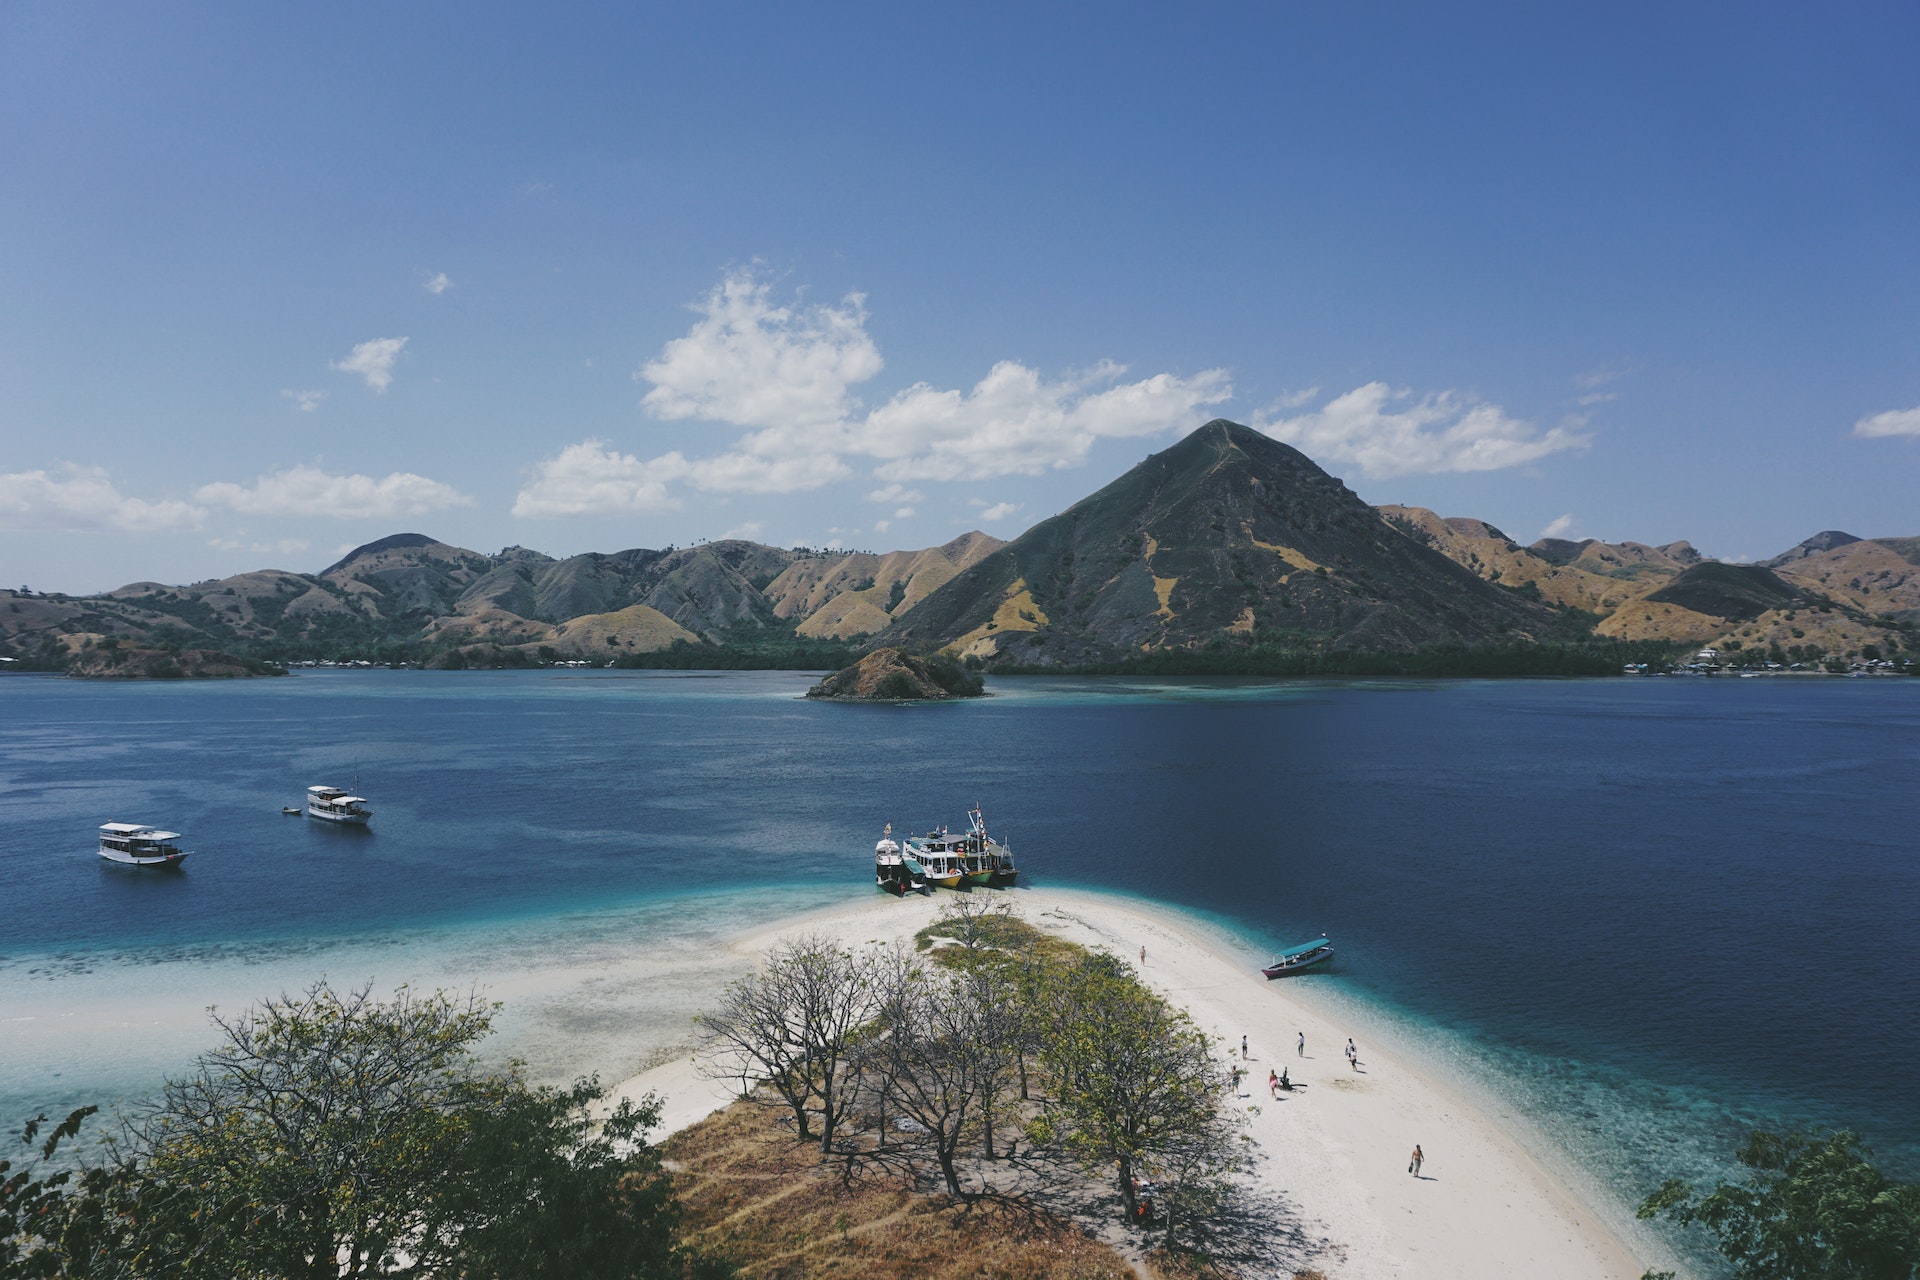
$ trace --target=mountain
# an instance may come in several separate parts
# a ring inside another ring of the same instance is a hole
[[[880,631],[953,577],[1004,544],[976,530],[939,547],[913,552],[893,552],[883,556],[867,553],[802,559],[792,564],[765,589],[777,616],[802,618],[796,633],[813,638],[844,639]]]
[[[1792,552],[1763,563],[1774,567],[1781,576],[1868,614],[1910,625],[1920,624],[1920,537],[1880,537],[1868,539],[1855,538],[1796,556]],[[1830,535],[1822,534],[1799,545],[1796,551]]]
[[[1909,629],[1920,624],[1920,538],[1861,539],[1835,530],[1815,534],[1787,552],[1754,565],[1729,565],[1706,559],[1687,541],[1661,545],[1542,539],[1524,547],[1481,520],[1442,517],[1422,508],[1382,507],[1381,512],[1397,526],[1489,581],[1539,594],[1544,601],[1597,615],[1596,634],[1618,640],[1662,640],[1738,651],[1751,645],[1796,661],[1857,654],[1869,643],[1888,653],[1920,643]]]
[[[47,666],[69,664],[88,638],[178,649],[220,648],[258,657],[414,656],[475,645],[567,658],[604,658],[665,648],[677,642],[754,646],[817,639],[845,640],[883,628],[960,569],[1002,543],[976,531],[937,548],[877,554],[774,547],[731,539],[688,547],[584,554],[559,559],[517,545],[491,555],[447,544],[420,533],[397,533],[355,548],[316,575],[263,570],[185,586],[142,581],[91,598],[0,592],[0,653]]]
[[[1269,642],[1330,648],[1408,651],[1437,644],[1526,642],[1550,630],[1555,612],[1494,585],[1401,530],[1298,451],[1245,426],[1217,419],[962,571],[874,638],[873,644],[1041,666],[1073,665],[1148,650]]]
[[[1860,538],[1839,530],[1826,530],[1812,536],[1785,552],[1759,563],[1766,568],[1777,569],[1788,565],[1797,560],[1803,559],[1841,547],[1860,542]]]

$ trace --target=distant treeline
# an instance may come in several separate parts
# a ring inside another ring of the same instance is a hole
[[[612,661],[615,668],[717,670],[838,670],[856,662],[862,650],[845,642],[804,640],[798,637],[753,643],[717,644],[677,640],[665,649],[623,654]]]
[[[1671,662],[1687,646],[1659,641],[1487,646],[1443,645],[1406,652],[1327,650],[1323,651],[1273,646],[1150,651],[1107,661],[1057,667],[996,664],[989,669],[993,675],[1036,675],[1261,676],[1514,677],[1618,675],[1627,664],[1645,663],[1661,665]]]

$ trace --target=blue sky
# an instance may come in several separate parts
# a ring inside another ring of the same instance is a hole
[[[1250,422],[1296,444],[1367,498],[1481,517],[1528,541],[1543,531],[1696,545],[1728,558],[1765,557],[1820,529],[1920,535],[1920,75],[1920,10],[1910,5],[1248,6],[252,6],[17,4],[0,21],[0,581],[70,591],[327,564],[342,547],[405,529],[488,551],[516,542],[560,555],[741,534],[784,545],[931,546],[974,526],[1011,537],[1214,415]]]

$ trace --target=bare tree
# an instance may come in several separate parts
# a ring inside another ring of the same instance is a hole
[[[899,947],[882,957],[880,1034],[866,1058],[878,1078],[875,1084],[889,1109],[913,1123],[920,1135],[918,1145],[932,1158],[950,1194],[964,1195],[956,1160],[969,1128],[980,1118],[989,1093],[1004,1083],[1005,1070],[1000,1053],[987,1045],[992,1033],[993,995],[977,973],[924,964],[911,952]]]
[[[812,1119],[818,1116],[820,1150],[831,1151],[841,1123],[857,1096],[844,1077],[861,1029],[874,1018],[878,1010],[870,960],[848,952],[823,935],[805,935],[781,940],[769,953],[761,971],[730,986],[717,1009],[699,1018],[707,1034],[707,1071],[716,1078],[742,1080],[742,1096],[751,1096],[753,1083],[766,1084],[794,1116],[800,1140],[814,1139]]]

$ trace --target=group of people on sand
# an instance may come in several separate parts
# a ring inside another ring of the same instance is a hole
[[[1296,1089],[1286,1068],[1276,1071],[1270,1069],[1268,1084],[1271,1098],[1277,1101],[1279,1092],[1292,1092]],[[1424,1161],[1424,1153],[1417,1143],[1412,1150],[1407,1172],[1418,1178]],[[1360,1072],[1356,1042],[1349,1036],[1343,1051],[1352,1072]],[[1246,1073],[1236,1062],[1232,1070],[1230,1087],[1237,1095],[1242,1076]],[[1306,1039],[1304,1031],[1298,1031],[1295,1050],[1300,1058],[1305,1058]],[[1249,1038],[1243,1034],[1240,1039],[1240,1060],[1245,1061],[1250,1058]],[[1140,947],[1139,957],[1142,967],[1146,962],[1146,947]],[[1135,1210],[1145,1216],[1148,1211],[1142,1207]],[[1141,1206],[1151,1203],[1142,1199]]]
[[[1291,1080],[1288,1070],[1283,1068],[1277,1071],[1270,1069],[1268,1085],[1271,1098],[1277,1100],[1280,1092],[1293,1092],[1296,1087]],[[1418,1178],[1424,1161],[1424,1154],[1420,1145],[1416,1143],[1411,1153],[1408,1168],[1409,1173]],[[1352,1038],[1348,1038],[1343,1052],[1352,1071],[1359,1072],[1357,1045]],[[1305,1058],[1306,1037],[1303,1031],[1299,1031],[1296,1040],[1296,1052],[1299,1057]],[[1250,1058],[1249,1037],[1242,1035],[1240,1045],[1240,1057],[1243,1061]],[[1236,1064],[1232,1076],[1235,1091],[1243,1073],[1242,1068]]]

